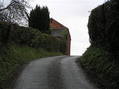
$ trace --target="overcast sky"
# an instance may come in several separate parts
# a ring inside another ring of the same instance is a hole
[[[41,6],[47,6],[49,9],[50,13],[50,17],[54,18],[55,19],[64,25],[69,28],[71,35],[72,42],[71,47],[71,55],[82,55],[90,44],[89,41],[87,25],[88,21],[88,16],[90,15],[90,11],[94,8],[103,3],[104,3],[105,0],[30,0],[30,3],[33,8],[37,5],[35,4],[37,4]],[[4,0],[7,1],[8,3],[8,0]]]

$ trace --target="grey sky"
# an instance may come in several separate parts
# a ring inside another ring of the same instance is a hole
[[[34,0],[36,1],[32,0],[34,1],[31,0],[32,4],[32,6],[35,6],[37,4],[42,5],[40,6],[44,5],[48,6],[50,10],[50,12],[53,12],[50,14],[55,14],[56,13],[63,16],[69,16],[67,17],[72,16],[87,16],[88,11],[89,11],[93,8],[100,4],[101,3],[105,1],[103,0]]]
[[[82,55],[86,49],[90,45],[89,41],[87,25],[88,21],[88,17],[90,13],[91,10],[101,4],[104,3],[105,0],[30,0],[30,3],[33,8],[37,5],[36,4],[40,5],[41,6],[48,6],[50,13],[50,17],[54,18],[55,19],[69,28],[71,35],[72,39],[71,50],[71,55]],[[4,0],[7,1],[8,3],[8,0]]]

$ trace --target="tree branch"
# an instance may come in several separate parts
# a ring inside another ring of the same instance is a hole
[[[7,7],[0,9],[0,12],[5,10],[9,8],[12,4],[11,2]]]

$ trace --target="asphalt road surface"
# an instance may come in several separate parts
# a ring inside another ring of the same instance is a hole
[[[94,85],[90,83],[88,79],[86,77],[81,68],[79,68],[75,62],[78,57],[61,56],[55,56],[57,57],[52,57],[44,58],[30,62],[24,69],[16,81],[15,85],[13,89],[97,89]]]

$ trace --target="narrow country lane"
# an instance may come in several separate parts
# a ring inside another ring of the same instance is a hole
[[[16,82],[14,88],[12,89],[98,89],[91,84],[89,82],[86,78],[84,73],[83,72],[81,68],[79,68],[75,62],[78,57],[61,56],[55,56],[57,57],[52,57],[44,58],[37,60],[33,61],[27,65],[20,75]]]

